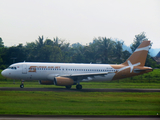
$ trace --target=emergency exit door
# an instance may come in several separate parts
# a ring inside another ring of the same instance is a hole
[[[23,64],[22,69],[22,74],[27,74],[27,65],[25,64]]]

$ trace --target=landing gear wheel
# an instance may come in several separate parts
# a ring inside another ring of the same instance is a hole
[[[21,80],[20,88],[24,88],[24,83],[23,85],[24,81],[25,80]]]
[[[20,88],[24,88],[24,84],[22,84],[21,83]]]
[[[65,85],[66,89],[71,89],[72,86],[70,85],[66,86]]]
[[[77,90],[81,90],[82,89],[82,85],[78,84],[77,86],[76,84],[76,88]]]

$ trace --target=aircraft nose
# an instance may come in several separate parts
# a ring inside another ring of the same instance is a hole
[[[1,72],[2,76],[6,77],[7,75],[5,70],[4,70]]]

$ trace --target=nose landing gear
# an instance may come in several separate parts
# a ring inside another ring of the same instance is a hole
[[[21,80],[20,88],[24,88],[24,83],[23,85],[24,81],[25,80]]]
[[[20,88],[24,88],[24,84],[22,84],[21,83]]]

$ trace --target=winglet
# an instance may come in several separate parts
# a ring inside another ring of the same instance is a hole
[[[147,56],[150,44],[150,41],[143,41],[139,46],[129,58],[123,63],[121,64],[128,66],[129,65],[128,61],[129,61],[133,64],[140,63],[139,67],[140,66],[144,66],[146,61]]]

